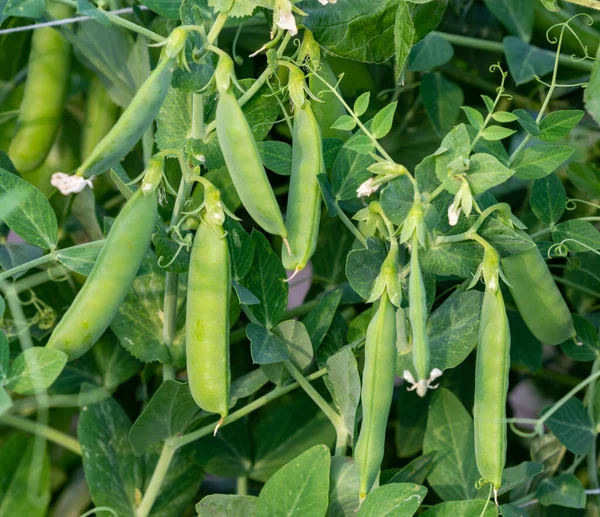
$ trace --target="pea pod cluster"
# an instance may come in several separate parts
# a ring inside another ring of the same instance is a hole
[[[137,273],[150,243],[156,220],[158,199],[155,189],[138,189],[128,201],[115,220],[102,250],[98,256],[90,274],[68,310],[54,330],[47,344],[48,347],[60,350],[67,354],[70,360],[80,357],[94,345],[109,326],[126,296]]]
[[[304,268],[315,251],[318,234],[321,209],[321,198],[317,175],[324,171],[323,154],[321,132],[309,101],[305,100],[303,92],[305,85],[304,74],[296,67],[289,64],[290,70],[290,78],[289,83],[292,100],[294,104],[294,122],[292,136],[292,165],[285,223],[288,235],[289,249],[284,245],[282,249],[282,259],[285,269],[298,271]]]
[[[59,128],[68,84],[70,63],[70,46],[58,30],[49,27],[34,30],[28,64],[28,75],[18,117],[16,132],[11,142],[8,153],[13,164],[20,173],[31,172],[44,162],[56,138]],[[70,8],[61,4],[53,3],[49,8],[49,13],[58,18],[67,18],[70,14]]]
[[[266,231],[286,239],[287,231],[280,209],[264,168],[257,145],[249,125],[240,106],[232,90],[233,86],[233,62],[230,57],[222,53],[215,73],[219,95],[216,111],[216,128],[219,145],[232,180],[238,194],[245,208],[256,223]]]
[[[229,353],[229,312],[231,285],[231,266],[226,234],[223,228],[224,215],[217,189],[209,184],[205,184],[205,199],[210,201],[205,204],[205,211],[194,238],[189,267],[186,316],[186,356],[189,385],[192,395],[198,406],[206,411],[219,414],[222,420],[228,413],[230,382]]]
[[[542,342],[551,345],[556,345],[576,336],[572,316],[537,246],[533,246],[528,250],[502,258],[502,268],[508,282],[511,294],[527,326],[534,336]]]

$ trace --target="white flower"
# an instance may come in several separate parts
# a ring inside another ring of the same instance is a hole
[[[52,175],[51,181],[51,185],[55,187],[64,195],[81,192],[87,186],[93,189],[93,184],[91,179],[86,179],[77,175],[71,175],[61,172],[57,172]]]
[[[338,1],[336,0],[319,0],[320,3],[324,6],[330,4],[334,4]]]
[[[276,3],[274,15],[277,25],[280,29],[289,31],[289,33],[293,36],[297,35],[298,31],[293,13],[292,12],[292,3],[288,0],[280,0]]]
[[[457,205],[455,201],[449,206],[448,210],[448,214],[449,224],[454,227],[457,223],[461,212],[460,206]]]
[[[367,197],[371,195],[377,191],[379,187],[379,185],[374,184],[374,178],[370,178],[362,183],[357,190],[357,198]]]

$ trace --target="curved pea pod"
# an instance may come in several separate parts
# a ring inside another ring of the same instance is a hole
[[[87,94],[85,109],[85,119],[82,130],[81,155],[83,160],[90,155],[98,144],[108,133],[116,122],[118,114],[118,108],[112,101],[106,90],[98,78],[94,77],[91,81]]]
[[[16,128],[16,132],[11,142],[8,153],[13,164],[20,173],[26,173],[34,170],[44,162],[56,138],[60,125],[69,78],[70,56],[70,46],[58,30],[50,27],[35,29],[32,38],[28,66],[28,74]],[[70,8],[61,4],[53,4],[49,10],[54,17],[65,18],[70,15]]]
[[[319,78],[312,74],[309,77],[309,88],[312,94],[324,102],[314,102],[313,110],[317,121],[322,130],[322,134],[323,138],[338,138],[344,141],[348,140],[353,133],[350,131],[330,128],[338,118],[347,114],[345,107],[339,100]],[[333,86],[338,83],[338,79],[324,56],[321,53],[320,62],[320,67],[317,72],[326,82]]]
[[[413,364],[417,375],[416,382],[416,391],[418,395],[422,397],[426,394],[428,386],[428,380],[430,376],[430,354],[427,330],[427,306],[425,286],[419,262],[418,253],[418,249],[419,243],[416,231],[412,238],[411,257],[410,262],[411,266],[408,284],[409,309],[408,309],[412,335]]]
[[[218,413],[223,419],[227,414],[230,386],[229,351],[229,310],[231,286],[231,268],[227,240],[222,226],[209,222],[205,216],[200,224],[195,236],[191,254],[188,281],[186,320],[186,345],[187,371],[191,393],[198,406],[208,412]]]
[[[69,360],[76,359],[90,349],[109,326],[126,296],[138,271],[150,242],[157,214],[157,191],[144,194],[140,188],[128,201],[115,220],[102,250],[98,256],[91,272],[82,288],[50,337],[47,347],[59,349],[69,355]]]
[[[294,111],[293,141],[292,150],[292,166],[285,224],[287,228],[290,253],[284,244],[282,251],[282,261],[285,269],[298,271],[303,269],[315,251],[318,234],[321,210],[321,198],[317,175],[323,171],[323,155],[320,129],[314,116],[309,102],[305,102],[302,107],[295,106]]]
[[[365,363],[363,373],[361,394],[363,417],[361,428],[354,452],[354,456],[359,474],[359,489],[361,501],[373,486],[379,474],[384,453],[385,433],[393,394],[395,374],[396,336],[396,315],[394,307],[384,291],[380,303],[367,329],[365,349]]]
[[[498,287],[495,291],[486,287],[481,313],[477,354],[474,411],[475,450],[477,467],[483,479],[492,484],[496,491],[500,486],[506,455],[507,427],[506,422],[506,407],[510,361],[510,330],[501,291]]]
[[[268,232],[286,238],[287,232],[281,212],[262,163],[257,145],[248,123],[231,89],[221,90],[216,110],[216,127],[219,144],[232,180],[243,205],[255,222]]]
[[[532,247],[526,251],[500,259],[504,274],[509,284],[510,291],[521,315],[527,326],[537,339],[547,344],[556,345],[576,336],[575,330],[571,314],[538,248]]]
[[[119,119],[85,159],[75,173],[86,178],[106,171],[110,166],[114,165],[126,156],[140,139],[157,115],[163,103],[169,88],[174,68],[175,59],[164,55],[159,61],[156,67],[137,92]]]

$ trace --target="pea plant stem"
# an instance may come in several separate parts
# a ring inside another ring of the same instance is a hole
[[[80,456],[82,455],[81,447],[78,441],[74,438],[62,432],[52,428],[42,423],[33,421],[25,418],[10,414],[6,414],[0,417],[0,424],[6,425],[14,428],[40,436]]]
[[[587,404],[588,414],[594,430],[594,438],[592,442],[592,446],[587,456],[588,481],[591,489],[597,489],[600,487],[598,475],[597,446],[597,429],[596,422],[597,416],[595,413],[595,403],[596,379],[588,385],[587,392]],[[600,370],[600,358],[596,358],[593,364],[592,373],[594,373]],[[598,497],[594,495],[593,499],[596,507],[598,501]]]
[[[204,95],[200,93],[192,93],[192,120],[191,137],[195,139],[202,139],[204,136]]]
[[[214,44],[217,39],[227,20],[228,16],[227,12],[220,11],[217,17],[210,30],[207,36],[207,41],[210,45]]]
[[[163,308],[163,326],[162,337],[163,341],[169,348],[173,345],[176,329],[177,298],[178,296],[178,274],[173,272],[167,272],[165,280],[165,288]],[[173,366],[167,363],[163,363],[163,380],[168,379],[175,380],[175,370]]]
[[[342,209],[339,206],[337,202],[335,202],[336,211],[338,216],[343,223],[350,231],[361,244],[367,249],[367,242],[364,236],[346,215]]]
[[[13,276],[27,271],[33,268],[56,260],[56,252],[51,252],[36,259],[26,262],[15,267],[0,273],[0,282]]]
[[[159,494],[160,488],[166,475],[174,455],[177,449],[169,439],[164,444],[162,450],[155,468],[145,493],[140,504],[135,513],[136,517],[146,517],[150,514],[151,509]]]

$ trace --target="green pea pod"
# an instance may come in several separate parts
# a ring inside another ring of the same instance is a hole
[[[60,125],[69,78],[70,56],[70,46],[58,30],[49,27],[34,30],[29,58],[27,79],[18,117],[16,131],[9,148],[8,155],[19,173],[26,173],[34,170],[44,162],[55,140]],[[67,18],[70,14],[70,8],[61,4],[51,4],[50,13],[57,18]]]
[[[353,133],[350,131],[330,128],[339,117],[347,114],[345,107],[323,82],[312,73],[309,77],[309,88],[312,94],[324,102],[315,102],[313,108],[316,120],[321,128],[323,138],[338,138],[344,141],[348,140]],[[317,73],[328,83],[333,86],[337,84],[338,79],[322,53],[320,59],[320,67]]]
[[[530,331],[542,342],[551,345],[556,345],[576,336],[575,330],[571,314],[538,248],[533,247],[523,252],[502,258],[502,268],[509,285],[511,293],[522,317]]]
[[[91,80],[87,95],[86,104],[85,119],[82,132],[81,154],[83,159],[87,158],[93,151],[98,144],[108,133],[116,122],[118,114],[118,108],[111,100],[106,90],[98,78],[95,77]]]
[[[223,419],[228,413],[228,407],[230,384],[229,354],[229,312],[231,285],[231,273],[230,258],[225,233],[221,225],[210,222],[208,218],[204,216],[196,232],[192,249],[188,277],[186,332],[186,346],[187,368],[190,389],[193,397],[199,407],[208,412],[218,413]]]
[[[174,58],[163,55],[150,75],[142,85],[116,123],[85,159],[75,173],[81,176],[88,177],[102,173],[125,157],[128,152],[133,148],[156,117],[169,89],[174,68]]]
[[[360,480],[359,487],[361,501],[372,488],[379,474],[384,453],[385,433],[393,394],[395,374],[396,342],[396,316],[394,307],[385,291],[380,300],[380,304],[367,329],[365,349],[365,362],[362,379],[362,389],[361,394],[363,417],[360,433],[355,448],[354,455]]]
[[[220,90],[216,113],[216,127],[219,144],[232,180],[243,205],[253,219],[267,232],[286,238],[287,232],[280,209],[263,166],[255,139],[236,98],[230,89]]]
[[[412,334],[413,358],[413,363],[417,376],[416,380],[417,384],[416,389],[417,394],[422,397],[426,394],[430,372],[430,354],[427,330],[427,306],[425,286],[419,262],[418,253],[419,242],[417,232],[415,232],[412,239],[411,256],[411,266],[408,285],[409,306],[408,311]]]
[[[157,191],[145,194],[139,188],[128,201],[114,222],[105,244],[97,258],[93,268],[84,285],[50,337],[47,346],[65,352],[71,360],[78,358],[91,348],[109,326],[126,296],[138,271],[150,242],[157,213]]]
[[[321,198],[317,175],[323,171],[323,155],[320,129],[314,116],[309,102],[305,102],[302,107],[294,106],[293,142],[292,151],[292,166],[286,216],[289,246],[291,250],[291,255],[284,245],[282,249],[282,259],[285,269],[299,271],[303,269],[315,251],[319,227],[321,208]]]
[[[483,479],[492,484],[496,492],[500,486],[506,455],[507,428],[506,423],[506,408],[510,362],[510,331],[501,289],[486,288],[481,313],[477,354],[475,389],[474,416],[475,450],[478,469]]]

